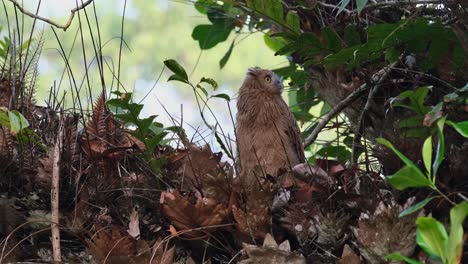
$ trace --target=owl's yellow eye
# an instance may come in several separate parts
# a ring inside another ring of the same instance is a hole
[[[269,76],[267,76],[263,79],[268,83],[272,82],[271,81],[271,77]]]

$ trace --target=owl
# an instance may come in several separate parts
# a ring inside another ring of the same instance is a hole
[[[250,68],[247,73],[246,77],[239,91],[237,104],[236,131],[238,143],[238,158],[240,162],[240,173],[241,177],[248,177],[243,175],[248,175],[251,171],[260,167],[264,173],[276,177],[292,168],[296,165],[305,161],[303,146],[300,137],[300,131],[295,119],[281,95],[283,90],[283,84],[276,74],[269,70],[254,68]],[[246,179],[250,181],[254,179]]]

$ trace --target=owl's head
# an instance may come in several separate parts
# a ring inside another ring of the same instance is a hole
[[[283,86],[282,79],[278,77],[275,73],[269,70],[257,68],[250,68],[247,73],[246,79],[244,85],[249,84],[250,89],[261,89],[264,91],[276,94],[281,94],[284,88]]]

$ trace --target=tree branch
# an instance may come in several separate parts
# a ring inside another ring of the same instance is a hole
[[[344,99],[339,103],[332,108],[323,118],[309,136],[305,139],[304,144],[304,148],[308,147],[317,137],[319,133],[326,125],[332,118],[353,102],[360,97],[371,88],[367,83],[365,83],[350,94]],[[386,67],[379,71],[373,76],[371,78],[371,82],[376,83],[378,86],[380,80],[386,79],[390,71],[390,69],[396,65],[396,63],[392,63],[392,64]]]
[[[12,4],[18,8],[22,13],[32,18],[40,20],[45,22],[51,25],[64,30],[65,31],[70,27],[71,23],[73,20],[76,12],[84,8],[94,1],[95,0],[89,0],[83,3],[75,8],[71,10],[71,13],[69,18],[65,24],[61,25],[47,18],[42,17],[36,14],[30,12],[24,9],[23,6],[18,3],[14,0],[9,0]]]
[[[368,89],[369,91],[369,87],[365,82],[364,84],[350,94],[343,100],[332,108],[323,118],[309,136],[305,139],[304,144],[304,148],[308,147],[317,137],[319,133],[326,125],[332,118],[353,102],[358,98],[364,94]]]

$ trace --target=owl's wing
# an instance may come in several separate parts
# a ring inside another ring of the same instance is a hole
[[[288,130],[287,132],[292,145],[294,149],[298,156],[298,158],[301,163],[306,161],[305,160],[305,156],[302,142],[300,137],[301,133],[296,120],[292,113],[290,112],[289,111],[288,122]]]

